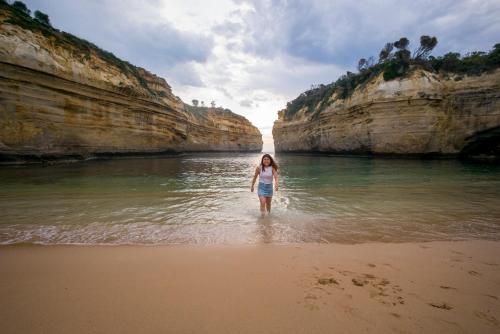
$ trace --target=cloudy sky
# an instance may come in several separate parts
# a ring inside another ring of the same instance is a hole
[[[487,50],[500,41],[500,0],[469,1],[453,0],[364,0],[360,1],[338,0],[310,1],[178,0],[24,0],[33,13],[37,8],[48,14],[53,26],[91,41],[121,58],[151,71],[165,78],[173,88],[173,92],[187,102],[196,99],[228,108],[246,117],[260,129],[269,145],[272,126],[277,114],[291,100],[314,84],[330,83],[347,70],[354,71],[358,60],[363,57],[376,56],[383,45],[405,36],[411,40],[410,49],[417,48],[419,36],[426,34],[438,37],[438,45],[432,54],[441,55],[449,51],[467,52],[477,50]]]

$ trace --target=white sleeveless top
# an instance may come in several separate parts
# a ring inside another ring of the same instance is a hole
[[[272,184],[273,181],[272,166],[267,166],[265,169],[265,171],[262,170],[262,165],[260,165],[259,183],[260,182],[267,184]]]

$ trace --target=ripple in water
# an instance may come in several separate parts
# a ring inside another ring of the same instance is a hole
[[[186,243],[199,244],[244,243],[337,242],[352,243],[376,241],[389,242],[469,239],[474,238],[498,240],[500,236],[500,166],[473,164],[452,160],[391,159],[277,154],[276,158],[280,164],[280,190],[274,194],[271,217],[260,218],[257,195],[249,190],[254,167],[260,160],[261,154],[245,154],[209,153],[167,158],[131,159],[86,162],[51,166],[21,166],[0,168],[0,243],[83,244],[163,244]]]

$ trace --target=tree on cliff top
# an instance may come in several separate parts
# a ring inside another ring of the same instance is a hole
[[[432,37],[425,35],[424,35],[420,37],[420,48],[416,49],[413,55],[414,60],[415,59],[423,59],[427,58],[431,51],[434,49],[437,44],[437,39],[436,37]]]
[[[372,56],[367,59],[363,58],[360,59],[358,63],[358,71],[361,72],[362,72],[374,66],[374,57]],[[319,85],[322,86],[324,85]]]
[[[25,4],[21,1],[14,1],[11,6],[15,9],[27,15],[31,15],[31,12]]]
[[[34,13],[35,19],[37,21],[47,26],[53,27],[52,26],[50,22],[49,17],[47,14],[46,14],[38,10],[37,9]]]
[[[398,41],[396,41],[393,43],[394,47],[395,47],[400,50],[406,50],[409,44],[409,40],[405,37],[401,37]]]
[[[386,43],[384,47],[382,49],[379,54],[379,63],[382,63],[388,59],[393,49],[393,43]]]
[[[196,99],[193,99],[192,102],[193,106],[197,107],[199,103],[200,102]]]
[[[492,66],[500,66],[500,43],[498,43],[494,45],[493,49],[490,53],[488,58],[488,62],[487,63]]]
[[[407,75],[410,70],[418,68],[433,72],[444,72],[446,78],[448,73],[472,75],[479,75],[500,68],[500,43],[495,44],[492,50],[488,52],[472,52],[462,56],[458,53],[449,52],[443,56],[435,57],[429,55],[437,44],[437,38],[424,35],[420,37],[420,46],[415,50],[412,57],[408,48],[409,40],[403,37],[392,43],[386,43],[380,52],[378,63],[374,64],[373,57],[360,59],[358,63],[358,73],[347,72],[335,81],[327,85],[311,85],[311,89],[302,93],[295,99],[287,103],[285,118],[289,119],[304,107],[311,113],[321,111],[333,102],[332,97],[335,93],[335,98],[342,99],[348,98],[358,86],[368,82],[382,72],[385,80],[390,80]],[[457,75],[454,80],[460,80],[461,76]],[[394,48],[398,51],[393,52]]]
[[[409,41],[406,37],[402,37],[397,41],[391,44],[398,50],[394,54],[388,53],[385,61],[384,62],[385,68],[383,76],[385,80],[390,80],[399,77],[403,76],[407,71],[410,64],[411,54],[408,49]]]

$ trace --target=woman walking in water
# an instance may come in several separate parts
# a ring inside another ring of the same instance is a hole
[[[256,167],[254,176],[252,182],[251,188],[251,192],[255,191],[254,190],[254,186],[257,176],[259,176],[258,190],[258,194],[260,202],[260,206],[261,216],[264,217],[266,210],[269,215],[271,208],[271,203],[273,192],[273,176],[275,180],[275,190],[278,191],[278,165],[274,161],[270,154],[263,154],[260,165]]]

